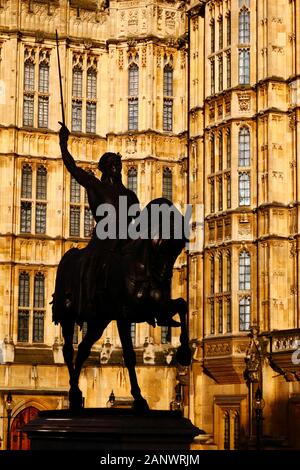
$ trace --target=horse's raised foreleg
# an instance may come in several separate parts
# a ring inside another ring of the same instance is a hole
[[[83,404],[82,393],[79,388],[79,378],[82,367],[84,363],[89,356],[91,349],[93,345],[102,335],[104,330],[107,326],[109,322],[108,320],[103,320],[100,322],[89,322],[86,334],[81,342],[78,347],[78,351],[76,357],[74,370],[72,378],[71,386],[69,394],[70,408],[75,409],[82,408]]]
[[[136,362],[136,354],[135,354],[132,342],[130,329],[131,323],[124,320],[118,320],[117,322],[118,330],[123,350],[123,354],[125,365],[128,369],[131,387],[131,393],[134,399],[134,403],[133,408],[141,411],[148,410],[149,408],[146,400],[142,397],[140,388],[139,387],[135,370]]]
[[[171,300],[171,307],[172,311],[178,313],[180,318],[181,329],[180,340],[180,345],[176,353],[176,359],[178,363],[184,366],[190,365],[192,357],[191,350],[189,344],[189,338],[187,324],[187,302],[182,298],[180,298]]]

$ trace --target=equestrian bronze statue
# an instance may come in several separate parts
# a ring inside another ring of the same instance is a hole
[[[64,339],[63,354],[69,372],[70,380],[69,400],[71,409],[82,408],[82,394],[79,388],[79,378],[82,367],[89,355],[93,345],[102,335],[104,330],[112,320],[116,320],[123,351],[124,361],[129,373],[132,395],[134,399],[134,408],[144,410],[148,409],[148,404],[141,394],[135,371],[136,359],[131,337],[131,323],[147,322],[152,325],[180,326],[181,330],[179,347],[176,354],[176,361],[185,366],[191,363],[191,355],[186,321],[187,303],[183,298],[171,299],[171,282],[174,263],[187,242],[184,229],[184,218],[171,202],[164,198],[153,200],[140,212],[147,217],[147,234],[134,239],[121,237],[117,228],[115,237],[103,239],[97,235],[97,225],[105,220],[102,212],[100,215],[98,208],[106,204],[110,205],[115,209],[117,220],[120,215],[120,197],[125,198],[129,207],[138,203],[137,196],[123,185],[121,177],[122,160],[118,154],[107,153],[102,156],[99,162],[99,168],[102,173],[101,180],[77,166],[68,149],[69,130],[63,124],[60,133],[60,143],[63,161],[70,173],[86,190],[91,211],[97,224],[88,245],[82,249],[73,248],[66,252],[58,266],[55,289],[53,296],[53,321],[61,326]],[[170,208],[173,215],[170,219],[170,233],[167,238],[162,235],[160,218],[159,224],[153,222],[152,208],[162,206]],[[75,324],[82,326],[85,321],[87,325],[87,332],[78,347],[77,355],[74,361],[73,337]],[[138,221],[132,216],[126,215],[126,229]],[[180,323],[172,318],[179,313]]]

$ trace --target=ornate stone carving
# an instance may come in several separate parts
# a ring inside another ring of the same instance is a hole
[[[239,110],[242,112],[249,112],[251,109],[251,94],[249,93],[238,93],[238,100]]]
[[[118,63],[119,69],[123,69],[124,63],[124,56],[123,51],[121,48],[119,51]]]
[[[214,342],[216,343],[206,344],[205,350],[205,354],[207,357],[214,356],[220,356],[229,355],[231,352],[231,346],[229,342]]]
[[[137,138],[132,136],[131,136],[126,139],[126,152],[127,154],[131,154],[136,153],[137,149]]]
[[[175,27],[175,15],[176,15],[175,11],[166,11],[165,14],[165,24],[167,29],[173,30]]]

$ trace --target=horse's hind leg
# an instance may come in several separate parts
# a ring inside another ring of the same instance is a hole
[[[75,324],[72,320],[71,322],[62,323],[62,331],[64,339],[63,353],[64,359],[68,369],[70,381],[69,379],[70,386],[69,397],[70,409],[71,407],[71,403],[75,402],[74,401],[74,390],[72,390],[72,386],[74,379],[74,369],[73,358],[74,354],[73,343],[74,328]],[[81,399],[82,401],[82,396]]]
[[[110,322],[109,320],[99,320],[96,322],[88,322],[88,326],[86,334],[83,339],[78,348],[72,380],[70,392],[69,394],[70,398],[70,408],[75,409],[81,408],[83,405],[82,398],[82,394],[79,388],[79,378],[82,367],[84,363],[89,356],[91,349],[93,345],[102,335],[104,330]]]
[[[139,410],[148,410],[149,408],[146,400],[142,397],[140,388],[138,384],[135,370],[136,362],[136,357],[133,346],[130,331],[130,322],[119,320],[117,322],[118,330],[123,350],[123,355],[125,364],[128,370],[131,386],[131,393],[134,399],[134,403],[133,408]]]

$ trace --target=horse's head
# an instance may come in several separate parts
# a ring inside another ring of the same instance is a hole
[[[174,206],[172,202],[165,198],[159,198],[150,202],[146,207],[148,215],[148,236],[150,240],[153,264],[155,267],[156,277],[159,277],[160,281],[170,281],[172,276],[173,267],[176,260],[188,241],[187,235],[188,227],[188,222],[178,209]]]

